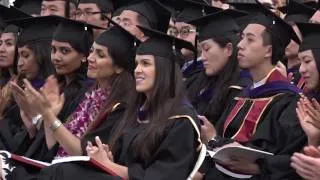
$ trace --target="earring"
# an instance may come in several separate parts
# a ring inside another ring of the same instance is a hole
[[[84,63],[88,60],[84,57],[84,59],[83,57],[81,61]]]

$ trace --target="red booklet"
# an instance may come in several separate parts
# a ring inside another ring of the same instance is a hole
[[[73,163],[82,162],[87,162],[94,166],[94,167],[99,169],[113,176],[118,176],[116,173],[107,167],[103,165],[97,161],[93,159],[88,156],[73,156],[57,159],[54,160],[50,163],[39,161],[22,156],[16,155],[11,153],[7,151],[0,151],[0,153],[5,153],[8,157],[9,158],[15,161],[25,164],[41,169],[54,164],[69,162],[75,162]]]

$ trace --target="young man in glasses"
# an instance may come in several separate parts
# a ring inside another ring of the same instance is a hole
[[[114,8],[113,3],[109,0],[79,0],[79,3],[76,12],[76,20],[86,22],[93,25],[104,28],[107,28],[109,23],[107,18],[105,17],[111,18]],[[105,30],[99,29],[94,29],[94,35],[95,39]]]

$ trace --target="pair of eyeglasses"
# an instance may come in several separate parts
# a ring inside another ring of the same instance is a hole
[[[95,15],[96,14],[101,14],[105,12],[97,12],[83,11],[76,11],[75,16],[76,14],[76,18],[77,17],[83,16],[82,15],[86,17]]]
[[[181,38],[185,38],[189,36],[192,33],[196,32],[196,30],[191,28],[192,27],[185,26],[187,27],[182,27],[180,30],[180,31],[176,28],[174,27],[170,27],[168,30],[168,34],[172,36],[177,37],[180,35]]]

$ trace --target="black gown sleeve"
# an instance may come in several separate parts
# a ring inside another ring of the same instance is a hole
[[[177,121],[173,127],[169,132],[155,153],[153,158],[154,160],[151,164],[146,167],[142,164],[138,162],[129,164],[128,168],[129,180],[144,180],[151,179],[155,180],[178,179],[186,179],[191,171],[195,161],[196,153],[196,146],[197,146],[194,128],[190,122],[185,118],[181,119],[175,121]]]
[[[87,142],[90,141],[94,144],[95,144],[95,137],[98,136],[99,136],[102,142],[106,144],[108,144],[109,139],[115,129],[121,120],[126,108],[126,105],[123,103],[119,103],[121,104],[116,104],[116,105],[103,122],[99,127],[92,131],[87,133],[81,140],[81,146],[83,154],[84,155],[86,155],[86,150]]]

